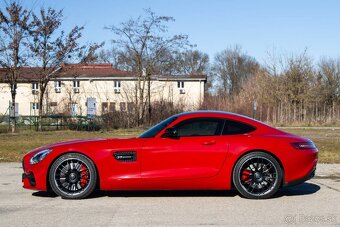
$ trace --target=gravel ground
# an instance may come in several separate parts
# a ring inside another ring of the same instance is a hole
[[[238,225],[307,225],[335,225],[340,226],[340,164],[318,164],[316,177],[306,183],[293,187],[281,190],[275,198],[266,200],[249,200],[242,198],[234,191],[193,191],[161,192],[157,191],[145,192],[97,192],[89,199],[75,201],[65,200],[48,193],[31,191],[23,189],[21,183],[21,175],[22,171],[20,163],[0,163],[0,226],[117,226],[166,226],[170,225],[183,226]]]

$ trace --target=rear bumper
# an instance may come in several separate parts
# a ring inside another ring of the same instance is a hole
[[[283,186],[285,187],[289,187],[293,186],[298,185],[308,180],[309,180],[315,176],[316,168],[316,162],[315,164],[312,168],[308,173],[308,174],[301,178],[287,183]]]

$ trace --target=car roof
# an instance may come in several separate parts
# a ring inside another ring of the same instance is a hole
[[[265,128],[269,129],[269,128],[273,129],[272,127],[262,122],[244,115],[229,112],[213,110],[200,110],[196,111],[193,111],[180,113],[174,116],[179,118],[204,117],[208,117],[227,118],[231,120],[241,121],[241,122],[249,124],[259,129],[259,127],[261,128]]]
[[[246,118],[250,120],[255,120],[246,116],[230,112],[221,111],[213,110],[199,110],[197,111],[193,111],[180,113],[175,115],[177,117],[185,116],[190,115],[208,115],[206,116],[213,115],[225,115],[225,117],[237,117]]]

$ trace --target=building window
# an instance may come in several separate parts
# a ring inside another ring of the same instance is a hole
[[[31,103],[32,110],[38,110],[39,108],[39,103],[35,102],[33,103]]]
[[[77,108],[78,108],[76,103],[72,103],[69,105],[70,109],[70,115],[72,116],[76,116],[77,114]]]
[[[74,80],[73,83],[73,88],[79,88],[80,86],[80,81],[78,80]]]
[[[55,81],[55,91],[56,93],[60,93],[61,91],[61,81]]]
[[[120,102],[120,111],[125,112],[126,110],[126,103],[124,102]]]
[[[56,111],[58,104],[57,102],[49,102],[48,109],[49,113],[52,114]]]
[[[102,114],[109,112],[108,111],[108,102],[102,102]]]
[[[129,113],[133,113],[135,106],[133,102],[128,102],[127,105],[127,109]]]
[[[38,89],[39,89],[38,83],[32,83],[32,94],[37,94],[38,93]]]
[[[179,81],[177,82],[177,86],[179,89],[183,89],[184,87],[184,81]]]
[[[115,112],[115,102],[103,102],[102,105],[102,114],[104,114],[110,112]]]
[[[111,112],[115,112],[115,102],[110,102],[109,105],[109,111]]]
[[[121,81],[115,80],[114,83],[114,92],[116,93],[120,93],[121,85]]]
[[[178,81],[177,84],[177,88],[179,89],[179,93],[181,94],[185,94],[184,83],[184,81]]]
[[[78,80],[74,80],[73,83],[73,89],[74,93],[79,93],[80,83],[80,81]]]

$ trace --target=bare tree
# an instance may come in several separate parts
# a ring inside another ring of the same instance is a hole
[[[174,52],[183,47],[188,45],[187,36],[181,35],[167,36],[168,28],[166,24],[175,20],[171,17],[157,15],[149,9],[145,11],[146,16],[135,19],[131,19],[123,23],[118,27],[114,25],[106,28],[112,30],[117,37],[113,42],[120,51],[120,57],[125,62],[130,63],[130,70],[137,73],[137,80],[135,90],[136,115],[138,124],[143,124],[146,108],[148,105],[149,116],[151,116],[150,89],[151,83],[151,76],[159,66],[164,64],[168,60],[165,57],[169,51]]]
[[[176,69],[178,74],[190,75],[193,74],[207,74],[209,70],[209,57],[207,54],[197,50],[187,50],[189,51],[182,52],[178,54],[175,58],[176,63]]]
[[[90,62],[95,60],[95,51],[104,44],[92,44],[87,46],[83,45],[84,46],[79,45],[79,39],[82,35],[82,31],[84,27],[75,26],[66,36],[65,33],[60,27],[62,24],[63,17],[62,10],[57,10],[50,8],[45,9],[41,7],[39,14],[33,14],[33,27],[30,32],[30,34],[33,40],[29,45],[32,56],[32,64],[40,68],[34,71],[39,82],[39,107],[38,130],[42,131],[42,119],[44,102],[43,102],[45,93],[48,85],[52,78],[56,76],[61,66],[61,64],[69,60],[78,59],[82,63]]]
[[[117,49],[118,48],[112,47],[109,49],[101,49],[96,55],[96,63],[108,63],[112,64],[113,68],[124,70],[125,70],[124,65],[123,61],[122,63],[121,55]]]
[[[98,49],[102,48],[103,47],[105,43],[103,42],[101,43],[89,43],[80,47],[79,49],[80,50],[75,53],[77,53],[76,55],[78,60],[75,61],[78,62],[82,64],[86,64],[93,63],[97,62],[98,55],[97,53]]]
[[[319,73],[321,81],[324,98],[325,102],[329,105],[334,105],[335,103],[340,101],[340,60],[338,59],[332,59],[330,58],[328,59],[325,58],[320,61],[319,65],[320,71]]]
[[[254,75],[259,66],[255,59],[247,55],[242,52],[240,46],[235,46],[235,47],[224,50],[216,55],[213,67],[213,71],[221,85],[222,85],[222,91],[226,94],[234,95],[238,94],[241,90],[242,85],[244,81],[246,81],[250,77]]]
[[[0,9],[0,65],[5,72],[4,77],[0,79],[8,83],[11,89],[11,130],[13,134],[16,130],[15,125],[15,102],[17,85],[19,78],[19,72],[20,68],[26,64],[27,56],[27,38],[29,35],[28,31],[30,30],[31,22],[31,13],[27,10],[22,7],[19,3],[13,1],[6,5],[4,9]]]
[[[317,80],[318,81],[319,89],[317,90],[318,98],[319,103],[322,100],[324,104],[330,110],[328,116],[331,116],[331,119],[336,119],[336,109],[340,104],[340,59],[332,59],[330,58],[328,59],[325,58],[320,61],[319,66],[319,72]],[[338,112],[339,114],[339,109]]]

